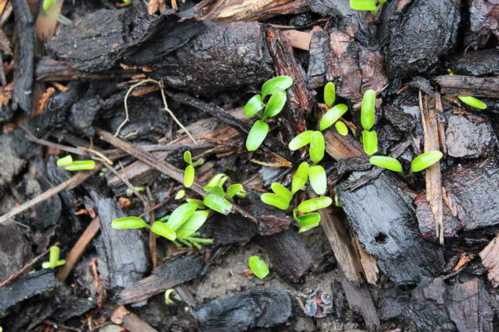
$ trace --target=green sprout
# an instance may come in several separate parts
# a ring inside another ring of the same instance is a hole
[[[339,121],[342,116],[348,111],[348,106],[344,104],[340,104],[333,106],[336,99],[336,91],[334,83],[328,82],[324,87],[324,101],[325,105],[329,108],[321,118],[319,124],[319,130],[323,131],[330,127],[334,124],[337,131],[340,135],[345,136],[348,134],[348,129],[345,124],[341,121]]]
[[[57,0],[43,0],[42,4],[42,8],[44,12],[48,12],[55,4],[56,6]]]
[[[338,133],[343,136],[349,135],[348,134],[348,128],[344,122],[340,120],[335,123],[335,128]]]
[[[319,126],[321,131],[323,131],[329,128],[330,127],[342,117],[348,110],[348,106],[344,104],[337,104],[326,112],[321,118]]]
[[[370,131],[366,130],[362,130],[362,143],[364,151],[368,156],[370,156],[374,154],[378,151],[378,140],[376,131],[372,130]]]
[[[288,210],[293,197],[293,193],[283,185],[275,182],[271,184],[272,193],[265,193],[260,196],[262,202],[266,204],[277,208],[284,211]]]
[[[373,89],[368,89],[364,94],[362,99],[361,106],[361,124],[364,130],[371,130],[374,125],[376,121],[376,93]]]
[[[295,172],[292,177],[291,191],[293,194],[299,191],[304,189],[308,181],[310,165],[305,161],[300,164]]]
[[[242,198],[246,196],[246,192],[244,188],[241,184],[233,184],[229,186],[226,193],[224,185],[228,178],[228,176],[222,173],[217,173],[203,188],[208,193],[203,200],[203,204],[207,207],[217,212],[222,214],[227,215],[232,211],[232,206],[231,202],[236,196]]]
[[[320,196],[306,200],[300,203],[297,208],[293,209],[293,216],[295,220],[298,224],[300,233],[307,231],[316,227],[320,224],[320,214],[315,211],[325,208],[329,207],[332,203],[332,198],[324,196]]]
[[[402,173],[403,173],[403,169],[401,163],[396,159],[391,157],[383,156],[373,156],[368,160],[371,164],[380,168],[387,169],[395,172]]]
[[[325,142],[323,134],[319,131],[306,130],[295,137],[291,140],[288,146],[291,151],[295,151],[309,144],[309,156],[311,160],[315,163],[319,162],[323,159],[325,151]]]
[[[194,182],[195,178],[195,169],[193,165],[192,159],[192,155],[190,151],[185,151],[183,155],[183,157],[184,161],[188,164],[185,169],[183,175],[183,182],[184,186],[188,188],[191,187]]]
[[[71,155],[67,155],[66,157],[60,158],[56,161],[56,165],[59,167],[69,171],[83,171],[94,170],[96,166],[96,165],[95,161],[91,160],[76,160],[78,161],[73,160],[72,156]]]
[[[324,196],[319,196],[321,197],[317,197],[306,200],[300,203],[297,208],[296,207],[298,213],[300,213],[304,214],[316,211],[325,208],[329,207],[332,203],[332,199],[330,197]]]
[[[168,289],[167,289],[164,294],[164,300],[166,305],[170,305],[174,304],[174,300],[176,299],[176,293],[174,289],[172,288]]]
[[[350,0],[350,7],[352,10],[363,11],[369,11],[375,13],[376,13],[379,8],[385,3],[386,3],[386,0]]]
[[[181,190],[178,190],[174,197],[175,200],[179,200],[183,199],[186,195],[186,191],[183,189],[179,189]]]
[[[323,195],[326,193],[327,189],[327,178],[326,173],[323,167],[319,165],[309,166],[309,170],[308,177],[309,175],[310,184],[314,192],[318,194],[319,195]]]
[[[458,96],[457,98],[462,102],[467,105],[471,107],[476,109],[483,110],[487,109],[487,105],[482,101],[472,96]]]
[[[312,212],[307,214],[300,214],[296,209],[293,210],[293,214],[294,220],[298,223],[299,229],[299,233],[302,233],[319,226],[321,218],[320,213],[316,212]]]
[[[255,256],[250,256],[248,259],[248,266],[250,270],[256,277],[260,279],[264,279],[269,273],[269,268],[267,264],[263,259],[258,256],[254,255]]]
[[[265,82],[262,86],[260,94],[251,97],[243,107],[245,116],[250,118],[258,115],[259,119],[255,121],[248,134],[245,145],[248,151],[256,151],[261,145],[270,131],[270,127],[267,122],[268,119],[276,116],[283,110],[287,100],[286,91],[293,83],[293,79],[288,76],[277,76]]]
[[[443,156],[442,152],[438,151],[439,150],[435,150],[433,151],[429,151],[421,154],[414,158],[411,162],[411,172],[415,173],[426,169],[438,162]]]
[[[324,103],[327,105],[325,106],[331,107],[333,106],[336,99],[336,91],[335,84],[332,82],[328,82],[324,87],[324,94],[323,92],[324,98]]]
[[[66,261],[64,259],[60,259],[60,248],[57,246],[51,246],[49,249],[49,260],[46,262],[42,262],[42,267],[45,269],[54,269],[61,266],[65,264]]]

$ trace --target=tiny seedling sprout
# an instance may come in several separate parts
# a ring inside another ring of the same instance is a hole
[[[336,99],[336,91],[335,84],[332,82],[328,82],[324,87],[324,93],[323,91],[324,99],[324,103],[327,105],[325,106],[331,107],[333,106]]]
[[[300,164],[295,172],[292,177],[292,185],[291,183],[292,190],[291,190],[293,194],[294,194],[300,190],[304,189],[308,181],[309,173],[309,169],[310,165],[305,161],[301,163]]]
[[[262,86],[260,94],[254,96],[250,98],[243,108],[246,117],[259,117],[253,124],[247,136],[245,145],[248,151],[256,151],[264,141],[270,130],[269,124],[267,123],[268,119],[276,116],[283,110],[287,100],[286,91],[293,83],[292,77],[286,76],[277,76],[265,82]]]
[[[377,10],[388,0],[350,0],[350,7],[352,10],[361,11],[369,11],[376,14]]]
[[[185,187],[190,188],[194,182],[195,178],[195,169],[194,164],[192,160],[192,155],[190,151],[185,151],[183,155],[184,162],[188,164],[187,165],[184,171],[183,176],[183,183]]]
[[[262,202],[266,204],[277,208],[285,211],[289,209],[289,206],[293,197],[293,193],[283,185],[275,182],[271,184],[272,193],[265,193],[260,196]]]
[[[167,289],[164,294],[164,300],[166,305],[170,305],[174,304],[174,302],[176,298],[177,295],[174,289],[172,288],[168,289]]]
[[[439,150],[435,150],[433,151],[429,151],[421,154],[414,158],[411,162],[411,172],[415,173],[426,169],[430,167],[439,161],[443,156],[442,152],[438,151]]]
[[[96,166],[96,165],[95,161],[91,160],[73,160],[72,156],[71,155],[67,155],[66,157],[60,158],[56,161],[56,165],[59,167],[69,171],[83,171],[94,170]]]
[[[391,157],[383,156],[373,156],[368,160],[371,164],[380,168],[387,169],[395,172],[402,173],[403,173],[403,169],[401,163],[396,159]]]
[[[326,193],[327,189],[327,178],[326,173],[323,167],[319,165],[309,166],[309,173],[308,173],[310,184],[314,192],[319,195],[323,195]]]
[[[362,133],[362,143],[364,151],[368,156],[370,156],[374,154],[378,151],[378,140],[376,131],[372,130],[371,131],[367,130],[363,130]]]
[[[476,109],[483,110],[487,109],[487,104],[475,97],[471,96],[458,96],[458,99],[463,103],[471,107]]]
[[[258,256],[254,255],[255,256],[250,256],[248,259],[248,266],[250,270],[256,277],[260,279],[264,279],[269,273],[269,268],[267,264],[263,259]]]
[[[342,121],[340,120],[335,123],[335,128],[338,133],[343,136],[349,135],[348,134],[348,128],[346,124]]]
[[[43,262],[41,266],[45,269],[54,269],[61,266],[65,264],[65,260],[64,259],[60,259],[60,248],[57,246],[51,246],[49,249],[49,259],[47,262]]]

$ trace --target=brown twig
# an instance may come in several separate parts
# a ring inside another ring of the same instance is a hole
[[[100,229],[100,219],[96,216],[87,227],[83,233],[75,244],[65,258],[66,262],[65,264],[57,274],[57,279],[63,282],[68,277],[74,266],[78,261],[81,257],[89,244],[96,235]]]

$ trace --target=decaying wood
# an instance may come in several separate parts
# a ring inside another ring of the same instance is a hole
[[[65,256],[66,263],[57,274],[57,279],[62,282],[68,277],[74,266],[78,261],[81,257],[88,246],[98,232],[100,228],[100,221],[98,217],[92,220],[80,237],[68,254]]]
[[[364,319],[366,326],[369,331],[377,331],[380,325],[380,320],[377,313],[372,297],[366,285],[359,285],[354,284],[347,279],[343,278],[341,281],[341,283],[351,310],[358,310]]]
[[[121,325],[128,331],[133,332],[156,332],[158,331],[150,326],[150,325],[135,314],[129,311],[123,306],[120,306],[114,310],[111,317],[111,321],[116,324]]]
[[[306,9],[308,4],[306,0],[203,0],[193,8],[198,20],[214,20],[231,22],[236,21],[249,21],[266,19],[276,15],[296,14]]]
[[[310,45],[312,36],[312,32],[301,31],[290,29],[292,30],[284,30],[282,33],[289,41],[293,47],[299,49],[308,51],[310,49]]]
[[[483,264],[488,270],[488,278],[494,288],[499,286],[499,233],[479,254]]]
[[[425,178],[426,184],[426,198],[430,206],[432,211],[436,229],[436,234],[440,244],[444,244],[443,206],[442,195],[442,178],[440,166],[440,163],[436,163],[426,170]],[[439,128],[437,112],[443,111],[442,101],[441,103],[440,95],[436,95],[435,100],[435,107],[431,107],[428,105],[429,101],[429,97],[423,97],[421,92],[419,92],[419,96],[421,116],[424,133],[424,152],[440,150]]]
[[[499,94],[499,77],[479,77],[456,75],[443,75],[435,78],[435,80],[439,85],[442,94],[454,96],[460,95],[465,96],[470,96],[492,98],[496,98]]]
[[[329,130],[324,133],[326,144],[326,152],[332,157],[337,160],[347,159],[350,158],[361,157],[363,154],[362,148],[359,142],[350,135],[345,136],[339,135],[335,130]]]
[[[139,302],[145,300],[170,288],[172,288],[199,277],[204,267],[204,263],[201,257],[197,256],[182,256],[161,265],[149,276],[126,288],[119,294],[119,304],[125,304]]]
[[[290,139],[306,129],[305,115],[312,110],[312,96],[310,91],[308,90],[305,72],[295,58],[291,44],[287,38],[280,30],[273,28],[268,28],[266,32],[268,47],[274,62],[276,75],[287,75],[293,78],[293,86],[287,91],[288,97],[288,110],[281,114],[287,121],[291,127],[292,132],[288,133]]]

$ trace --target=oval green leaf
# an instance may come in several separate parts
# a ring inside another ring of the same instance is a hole
[[[196,211],[187,222],[186,222],[177,230],[176,234],[178,239],[185,239],[195,234],[205,223],[209,216],[209,211],[205,210]]]
[[[302,132],[292,139],[288,145],[289,149],[293,151],[297,150],[311,143],[312,135],[314,131],[309,130],[305,130],[307,131]]]
[[[292,192],[288,190],[285,186],[280,183],[275,182],[271,184],[271,188],[274,193],[278,196],[282,198],[287,201],[291,201],[293,196]]]
[[[289,76],[277,76],[275,77],[270,79],[265,82],[262,86],[261,90],[261,94],[262,98],[264,98],[269,95],[273,94],[278,91],[284,91],[290,87],[293,83],[293,79]]]
[[[326,193],[327,189],[327,178],[326,173],[323,167],[319,165],[314,165],[316,166],[311,166],[309,169],[309,178],[311,186],[314,192],[319,195],[323,195]]]
[[[269,273],[269,270],[268,266],[263,259],[262,259],[258,256],[250,256],[248,260],[248,266],[250,270],[256,277],[260,279],[264,279]]]
[[[320,214],[316,212],[311,213],[300,216],[296,216],[295,219],[297,222],[299,226],[299,233],[302,233],[312,229],[320,225],[320,221],[321,219]]]
[[[328,82],[324,87],[324,93],[323,91],[324,97],[324,102],[328,107],[332,107],[334,104],[336,97],[336,93],[335,84],[332,82]]]
[[[487,105],[482,101],[472,96],[458,96],[458,99],[465,104],[471,107],[476,109],[483,110],[487,109]]]
[[[253,125],[248,134],[246,141],[246,149],[249,151],[256,151],[264,141],[269,131],[269,125],[265,122],[261,120],[257,120]]]
[[[364,152],[369,156],[373,155],[374,154],[378,151],[378,140],[376,131],[371,131],[363,130],[362,133],[362,141]]]
[[[194,182],[195,176],[195,169],[192,165],[188,165],[185,169],[184,171],[183,178],[183,182],[184,186],[188,188],[191,187]]]
[[[319,129],[322,131],[330,127],[344,115],[348,110],[348,106],[345,104],[340,104],[336,105],[327,111],[321,118],[319,125]]]
[[[265,193],[260,196],[261,201],[266,204],[277,208],[284,211],[288,209],[289,207],[290,202],[288,201],[284,198],[273,193]]]
[[[149,226],[146,221],[139,217],[133,216],[125,216],[127,217],[123,217],[117,218],[112,220],[112,228],[115,229],[120,230],[135,229],[139,229],[146,228]]]
[[[377,9],[377,5],[376,0],[350,0],[350,8],[354,10],[361,11],[376,11]]]
[[[321,196],[319,197],[318,197],[306,200],[300,203],[297,208],[297,211],[303,214],[316,211],[320,209],[325,208],[331,205],[333,200],[329,197],[325,196]]]
[[[171,230],[175,232],[178,229],[193,215],[195,211],[198,207],[198,205],[194,203],[185,203],[178,206],[170,215],[166,224]]]
[[[364,130],[370,130],[374,126],[376,119],[376,93],[373,89],[369,89],[364,93],[361,104],[361,124]]]
[[[287,97],[285,93],[281,91],[276,91],[278,92],[273,93],[270,98],[265,108],[264,115],[265,117],[270,118],[275,116],[279,114],[283,109],[287,99]]]
[[[256,95],[251,98],[248,101],[243,107],[244,113],[245,116],[249,118],[253,117],[259,113],[264,107],[265,106],[260,95]]]
[[[306,184],[308,181],[309,165],[308,163],[304,161],[299,165],[292,178],[292,185],[291,183],[292,191],[291,189],[292,194],[296,193],[297,191],[302,190],[304,189]]]
[[[338,133],[343,136],[349,135],[348,134],[348,128],[344,122],[340,120],[335,123],[335,128]]]
[[[415,173],[423,170],[426,169],[439,161],[443,156],[442,152],[435,150],[436,151],[431,151],[423,153],[414,158],[411,163],[411,172]]]
[[[183,154],[183,156],[184,162],[190,165],[192,164],[192,155],[190,151],[185,151]]]
[[[319,162],[323,159],[325,151],[325,140],[323,134],[319,131],[314,131],[311,136],[311,138],[309,150],[309,156],[311,160],[315,163]]]
[[[210,209],[219,213],[226,215],[230,214],[232,210],[232,205],[230,202],[220,195],[214,194],[215,193],[211,193],[207,195],[206,195],[204,199],[203,200],[204,205]]]
[[[168,225],[164,223],[159,221],[155,221],[152,225],[150,231],[151,229],[151,232],[157,235],[165,238],[171,241],[175,241],[176,239],[176,235],[175,231],[171,229]]]
[[[396,159],[391,157],[383,156],[374,156],[370,157],[369,162],[373,165],[377,167],[390,170],[395,172],[402,173],[403,169],[401,163]]]

